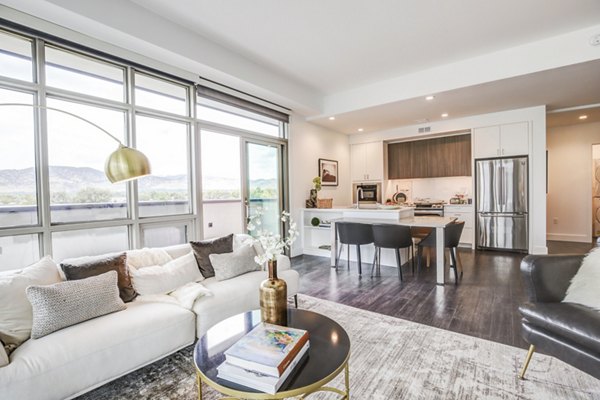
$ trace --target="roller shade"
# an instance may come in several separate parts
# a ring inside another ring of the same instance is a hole
[[[196,85],[196,91],[198,96],[239,108],[277,120],[282,122],[289,123],[289,115],[285,113],[254,103],[208,87],[199,85]]]

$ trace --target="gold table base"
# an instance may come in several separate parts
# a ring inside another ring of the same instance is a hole
[[[333,373],[321,380],[310,385],[304,387],[282,392],[278,392],[274,394],[262,393],[253,393],[245,392],[229,388],[218,384],[209,379],[197,368],[197,378],[198,400],[202,400],[202,388],[203,380],[206,385],[227,396],[228,397],[221,397],[220,400],[242,400],[251,399],[268,400],[292,398],[303,399],[314,393],[325,391],[335,393],[341,396],[339,400],[350,400],[349,379],[349,354],[348,357]],[[345,391],[334,387],[324,386],[340,374],[342,368],[344,371]]]

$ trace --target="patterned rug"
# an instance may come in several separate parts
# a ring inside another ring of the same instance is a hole
[[[321,313],[335,320],[346,329],[351,339],[352,349],[350,364],[351,399],[484,399],[489,400],[512,399],[600,399],[600,381],[554,358],[538,354],[534,355],[525,381],[518,380],[517,374],[525,355],[525,350],[347,306],[299,294],[299,307]],[[79,400],[138,399],[197,399],[195,373],[192,360],[193,346],[189,346],[173,355],[103,386],[80,397]],[[204,385],[203,399],[212,400],[221,397]],[[336,399],[335,395],[324,393],[313,394],[309,399]],[[342,388],[342,374],[331,383]]]

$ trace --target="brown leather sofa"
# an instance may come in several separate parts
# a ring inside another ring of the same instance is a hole
[[[518,308],[522,316],[522,337],[531,345],[519,377],[523,379],[533,353],[537,350],[555,357],[595,377],[600,379],[600,312],[579,304],[569,303],[561,303],[573,277],[579,269],[584,256],[578,255],[531,255],[524,258],[521,264],[521,269],[530,301]]]

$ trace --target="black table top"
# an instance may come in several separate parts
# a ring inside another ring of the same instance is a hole
[[[296,309],[288,309],[288,326],[307,330],[309,334],[310,348],[299,364],[279,389],[278,394],[282,392],[300,389],[320,381],[333,379],[334,371],[338,373],[349,357],[350,349],[350,341],[346,332],[339,324],[327,317],[311,311]],[[232,316],[212,327],[197,343],[194,352],[194,361],[197,367],[204,377],[223,387],[239,391],[251,393],[262,393],[256,390],[221,379],[217,377],[217,368],[225,359],[224,352],[235,343],[261,321],[260,309]]]

